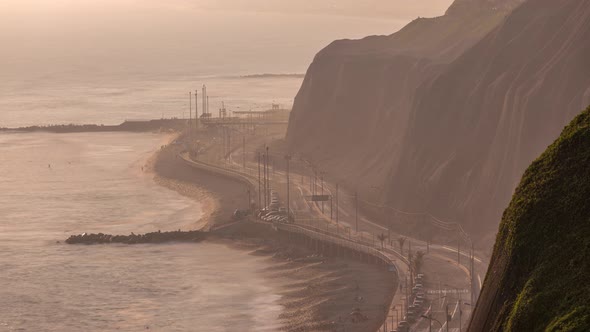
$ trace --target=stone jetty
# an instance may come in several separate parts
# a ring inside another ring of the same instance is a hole
[[[112,235],[100,233],[96,234],[89,234],[85,233],[78,235],[71,235],[65,242],[68,244],[84,244],[88,245],[99,244],[113,244],[117,243],[122,244],[147,244],[173,242],[200,242],[206,238],[206,233],[199,231],[179,231],[165,232],[160,231],[156,232],[143,234],[117,235]]]

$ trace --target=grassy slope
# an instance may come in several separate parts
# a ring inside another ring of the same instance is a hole
[[[487,327],[497,331],[590,331],[590,239],[590,107],[567,126],[558,140],[551,145],[527,170],[508,207],[504,214],[494,252],[494,256],[485,287],[498,288],[488,319]]]

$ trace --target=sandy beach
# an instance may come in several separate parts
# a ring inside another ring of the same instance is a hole
[[[283,331],[377,331],[384,318],[384,309],[391,299],[395,285],[392,275],[380,267],[332,257],[322,257],[302,247],[288,245],[267,227],[244,223],[210,239],[272,260],[272,267],[262,272],[262,277],[278,288],[282,296],[281,303],[285,309],[281,316],[284,326]],[[155,181],[159,184],[196,200],[202,204],[203,218],[194,222],[194,229],[200,229],[229,222],[233,211],[246,203],[244,190],[238,182],[199,171],[185,165],[177,156],[180,147],[168,145],[156,153],[146,165],[149,171],[153,171]],[[353,323],[350,318],[350,313],[357,307],[369,320],[359,323]]]

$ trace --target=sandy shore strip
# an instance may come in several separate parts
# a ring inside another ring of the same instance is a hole
[[[270,228],[262,226],[258,229],[249,222],[237,227],[231,227],[230,233],[211,239],[265,257],[272,261],[271,267],[261,272],[261,276],[278,288],[284,310],[281,316],[284,331],[356,331],[360,332],[377,331],[384,318],[384,311],[391,299],[395,285],[392,275],[382,268],[349,260],[320,256],[302,247],[286,245]],[[168,145],[156,153],[146,166],[149,170],[154,172],[154,179],[159,184],[196,200],[203,205],[203,218],[194,222],[194,228],[198,229],[229,222],[235,209],[244,205],[245,190],[235,181],[201,172],[186,165],[177,157],[180,147]],[[368,321],[352,323],[350,313],[357,308],[368,318]]]

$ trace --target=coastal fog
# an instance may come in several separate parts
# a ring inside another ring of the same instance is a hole
[[[166,143],[160,133],[83,133],[62,135],[2,132],[0,136],[0,261],[0,331],[104,331],[179,330],[226,331],[238,325],[240,331],[273,331],[284,325],[285,318],[302,317],[292,329],[333,321],[358,306],[371,316],[371,325],[379,325],[377,312],[392,293],[384,290],[394,287],[389,274],[360,262],[323,263],[321,259],[285,269],[282,273],[264,273],[277,266],[276,261],[249,255],[249,250],[235,250],[225,245],[207,243],[154,246],[66,246],[63,241],[70,235],[91,232],[122,234],[195,229],[202,227],[203,203],[208,192],[190,197],[155,184],[144,163]],[[208,84],[212,109],[217,109],[223,100],[231,110],[265,110],[274,102],[290,109],[307,67],[319,49],[336,39],[391,34],[416,17],[441,15],[450,1],[384,1],[365,2],[305,1],[242,1],[4,0],[0,2],[0,128],[60,124],[117,124],[127,119],[185,118],[189,116],[188,92]],[[285,274],[294,275],[287,288],[271,284]],[[223,207],[232,215],[234,205]]]
[[[0,2],[0,35],[2,74],[0,85],[0,127],[60,123],[95,123],[116,124],[127,118],[182,117],[188,108],[187,92],[208,82],[212,106],[215,110],[223,99],[232,108],[262,110],[274,102],[290,107],[302,80],[302,75],[318,50],[336,39],[390,34],[418,16],[442,14],[447,1],[425,1],[409,6],[407,1],[378,1],[365,3],[322,1],[305,2],[285,1],[113,1],[79,1],[9,0]],[[276,77],[272,80],[240,79],[244,75],[300,74],[294,77]]]

